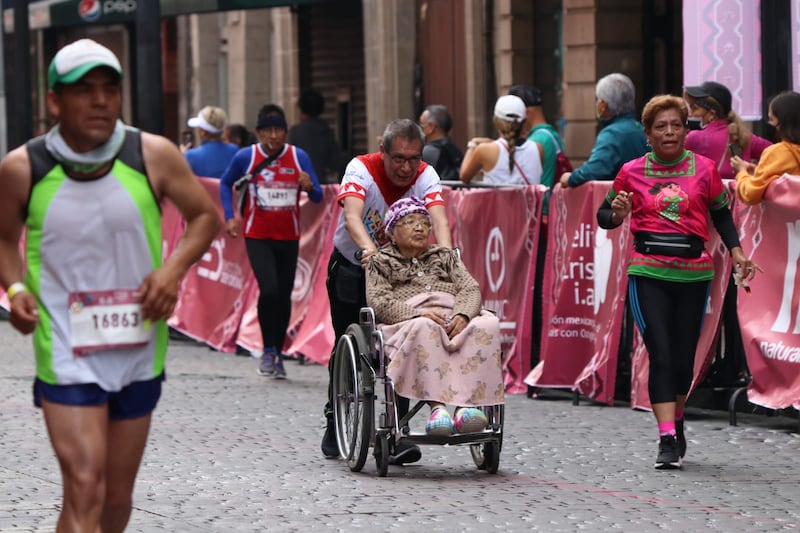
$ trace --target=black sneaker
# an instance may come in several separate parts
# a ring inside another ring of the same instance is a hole
[[[399,465],[416,462],[421,459],[421,449],[415,444],[406,442],[401,440],[395,447],[395,453],[389,459],[389,464],[394,465]]]
[[[684,419],[675,420],[676,436],[679,456],[682,460],[685,456],[687,446],[687,442],[685,437],[684,426]]]
[[[340,457],[340,453],[336,436],[334,421],[332,417],[327,417],[327,423],[326,430],[321,443],[321,450],[326,459],[337,459]]]
[[[273,375],[275,372],[275,364],[276,356],[275,352],[269,351],[265,351],[262,355],[257,371],[260,375],[265,376]]]
[[[275,358],[273,366],[273,377],[276,379],[287,379],[286,372],[284,368],[284,356],[281,354],[277,354]]]
[[[662,435],[660,438],[659,447],[659,451],[657,459],[654,465],[655,469],[679,469],[681,466],[681,460],[678,451],[678,444],[675,435]]]

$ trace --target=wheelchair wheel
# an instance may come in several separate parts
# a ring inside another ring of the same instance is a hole
[[[381,433],[375,436],[374,453],[376,462],[377,472],[379,477],[386,477],[388,472],[389,460],[389,439],[390,435],[386,433]]]
[[[499,467],[500,452],[502,448],[504,405],[481,407],[487,417],[488,421],[488,427],[494,431],[497,435],[497,439],[493,441],[470,445],[470,451],[474,462],[478,469],[486,471],[491,474],[495,474]]]
[[[368,354],[368,345],[366,336],[359,325],[353,323],[340,338],[337,344],[335,355],[333,389],[334,407],[334,417],[337,439],[341,455],[347,462],[350,469],[355,472],[360,471],[365,464],[372,437],[374,420],[374,404],[371,369],[365,359],[359,354]]]
[[[489,474],[493,474],[497,473],[499,467],[500,449],[500,443],[492,441],[479,444],[474,444],[470,445],[470,450],[474,461],[479,470],[486,470]]]

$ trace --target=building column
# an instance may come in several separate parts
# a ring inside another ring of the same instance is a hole
[[[218,13],[211,14],[194,14],[189,16],[191,63],[191,68],[188,73],[190,77],[189,85],[191,88],[189,100],[189,116],[193,116],[203,107],[208,105],[219,106],[220,98],[219,64],[221,37],[221,31]]]
[[[564,0],[564,41],[565,45],[563,110],[567,123],[565,134],[565,152],[576,166],[587,159],[595,142],[597,131],[597,123],[595,115],[595,87],[597,79],[614,72],[623,73],[631,78],[637,90],[637,101],[641,100],[642,59],[641,3],[630,0],[618,0],[614,2],[599,0]]]
[[[224,28],[224,39],[227,55],[227,88],[228,100],[226,109],[230,123],[242,123],[250,130],[254,128],[258,111],[262,106],[272,101],[271,81],[273,65],[272,34],[271,27],[272,23],[269,9],[252,9],[227,12]]]
[[[388,122],[398,118],[410,118],[416,120],[414,116],[413,89],[416,35],[415,2],[407,0],[363,0],[364,42],[366,93],[366,104],[368,151],[373,151],[377,147],[374,140],[382,134]]]
[[[287,7],[270,9],[271,24],[273,29],[271,43],[272,56],[271,61],[273,67],[270,74],[270,80],[272,96],[272,102],[283,107],[289,124],[293,124],[299,121],[299,111],[297,107],[297,103],[299,96],[299,62],[297,28],[297,15]]]
[[[486,38],[484,8],[484,0],[469,0],[465,10],[465,43],[465,71],[467,80],[486,80]],[[492,124],[487,119],[486,103],[488,98],[486,82],[471,83],[466,93],[466,107],[467,139],[479,136],[484,136]]]

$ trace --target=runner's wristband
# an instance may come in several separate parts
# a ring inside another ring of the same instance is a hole
[[[10,302],[14,297],[20,293],[24,292],[28,292],[27,288],[24,284],[20,282],[16,282],[9,286],[7,290],[8,297]]]

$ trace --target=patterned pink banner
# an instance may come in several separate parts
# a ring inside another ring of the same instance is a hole
[[[792,51],[791,55],[792,61],[793,91],[800,92],[800,2],[791,2],[791,24],[792,46]]]
[[[261,334],[257,319],[256,306],[258,288],[249,265],[243,238],[232,239],[222,230],[203,257],[187,274],[182,281],[178,304],[168,324],[177,330],[221,351],[233,352],[237,344],[252,351],[262,350]],[[285,352],[290,354],[301,353],[313,362],[326,363],[333,343],[333,335],[327,304],[327,294],[324,287],[325,269],[332,245],[331,229],[338,215],[338,210],[335,198],[338,186],[323,186],[324,198],[320,204],[311,203],[304,197],[301,201],[301,222],[302,232],[295,283],[292,295],[292,313]],[[181,235],[182,219],[167,206],[163,222],[164,249],[168,251],[173,249]],[[202,182],[222,213],[219,201],[218,180],[199,178]],[[319,328],[304,324],[309,314],[313,314]],[[320,276],[324,283],[318,283]]]
[[[800,293],[798,279],[798,262],[800,258],[800,218],[797,207],[800,200],[800,176],[783,176],[769,185],[762,203],[751,207],[743,206],[735,211],[735,215],[744,251],[765,270],[751,282],[751,295],[739,291],[738,311],[748,366],[753,377],[747,392],[749,402],[775,409],[789,407],[800,408]]]
[[[550,203],[548,245],[543,284],[543,326],[540,364],[527,376],[525,383],[536,387],[568,388],[605,403],[613,403],[620,332],[625,303],[627,277],[624,260],[629,246],[630,236],[627,222],[618,229],[607,231],[597,226],[596,211],[613,182],[593,181],[574,189],[555,188]]]
[[[746,120],[758,120],[762,118],[761,58],[760,49],[760,0],[694,0],[683,2],[683,41],[684,85],[698,85],[705,81],[715,81],[723,84],[730,89],[733,99],[733,109]]]
[[[526,393],[527,387],[523,381],[530,369],[531,339],[532,294],[541,208],[545,189],[542,185],[524,188],[504,189],[491,189],[445,190],[445,201],[455,216],[451,221],[456,246],[461,247],[463,262],[480,285],[485,307],[496,313],[500,320],[504,361],[505,390],[510,393]]]

